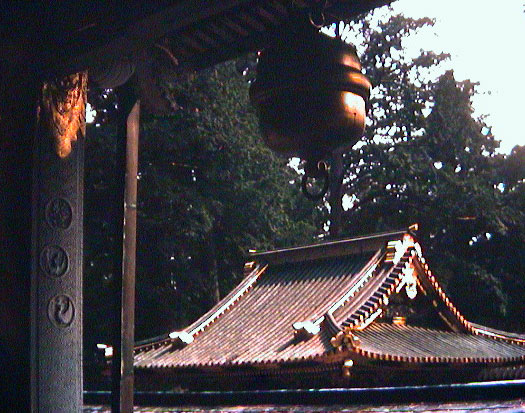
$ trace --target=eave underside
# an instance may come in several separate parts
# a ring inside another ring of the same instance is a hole
[[[7,58],[16,61],[21,54],[26,60],[33,55],[35,65],[38,61],[45,66],[45,71],[74,72],[109,62],[135,58],[140,50],[158,44],[169,47],[174,56],[183,64],[198,69],[262,48],[284,27],[289,26],[292,0],[164,0],[145,4],[141,2],[111,3],[103,1],[81,1],[69,4],[44,2],[14,3],[2,9],[0,13],[2,42],[9,52]],[[339,0],[330,1],[325,14],[328,21],[351,18],[385,4],[389,4],[393,0],[363,0],[359,1]],[[301,10],[305,2],[293,1],[295,9]]]
[[[136,369],[136,383],[139,390],[183,389],[202,390],[248,390],[281,389],[288,388],[293,389],[371,387],[460,383],[494,380],[508,380],[525,379],[525,363],[473,363],[469,364],[449,363],[414,363],[392,362],[378,360],[374,361],[355,362],[351,368],[345,368],[344,359],[334,359],[323,362],[322,360],[269,366],[248,366],[216,369],[190,369],[168,368]]]

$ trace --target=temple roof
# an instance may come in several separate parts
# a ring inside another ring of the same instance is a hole
[[[441,363],[525,363],[525,336],[487,328],[468,322],[450,301],[431,272],[411,231],[397,231],[297,248],[254,254],[245,266],[246,276],[240,285],[205,315],[185,329],[136,347],[135,365],[138,369],[147,368],[207,369],[220,367],[249,366],[261,368],[292,363],[344,360],[380,360],[426,364]],[[435,315],[436,322],[430,326],[405,325],[406,319],[400,325],[385,317],[396,294],[410,302],[418,295],[423,298],[419,302]]]
[[[305,9],[308,2],[301,0],[166,0],[151,2],[110,2],[98,0],[70,2],[13,2],[0,10],[0,24],[1,41],[6,49],[18,52],[8,54],[7,58],[20,62],[23,57],[17,57],[17,53],[29,54],[24,47],[46,62],[46,70],[59,69],[70,73],[113,61],[133,58],[140,50],[154,45],[169,49],[176,59],[200,68],[233,58],[265,46],[275,33],[290,24],[290,8]],[[332,0],[327,3],[325,14],[327,22],[351,18],[380,6],[390,3],[394,0]]]
[[[417,327],[392,325],[384,323],[374,323],[364,330],[356,334],[360,341],[360,346],[356,349],[358,353],[374,359],[413,362],[460,363],[485,363],[523,360],[525,353],[525,348],[506,341],[498,341],[486,336],[449,332]]]
[[[334,348],[330,343],[331,334],[326,331],[309,340],[295,340],[293,324],[297,322],[320,319],[339,297],[341,291],[348,290],[362,273],[363,267],[372,259],[372,253],[367,254],[347,257],[340,259],[334,258],[322,259],[314,264],[307,262],[292,266],[280,265],[274,267],[258,266],[232,295],[195,324],[184,330],[193,336],[197,345],[188,345],[184,349],[166,352],[165,348],[169,341],[155,349],[137,355],[137,367],[158,365],[167,366],[186,366],[281,362],[309,358],[324,354]]]

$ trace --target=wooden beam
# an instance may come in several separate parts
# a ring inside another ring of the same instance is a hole
[[[59,50],[57,50],[53,60],[57,62],[56,71],[69,73],[77,71],[81,68],[96,66],[104,63],[105,59],[117,59],[132,55],[138,51],[150,45],[156,40],[189,26],[197,22],[222,13],[240,5],[247,4],[250,0],[184,0],[149,15],[118,32],[110,31],[104,35],[105,39],[100,42],[100,27],[92,27],[93,44],[98,45],[79,52],[76,44],[67,44]],[[84,37],[89,37],[90,33],[86,33]]]
[[[120,108],[120,123],[117,147],[113,195],[114,212],[113,217],[114,248],[113,265],[113,290],[114,298],[113,345],[112,370],[112,388],[111,407],[113,413],[133,413],[133,358],[134,336],[136,225],[138,146],[140,105],[137,101],[132,86],[128,83],[117,89]]]
[[[82,310],[83,226],[83,179],[85,115],[85,107],[87,99],[87,73],[82,72],[54,80],[43,84],[39,119],[35,143],[33,179],[33,214],[31,302],[32,334],[31,348],[32,356],[32,411],[80,411],[82,407]]]

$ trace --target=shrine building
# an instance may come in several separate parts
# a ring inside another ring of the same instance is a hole
[[[111,198],[111,282],[113,367],[111,404],[113,412],[133,411],[133,359],[136,365],[138,387],[290,387],[346,385],[523,377],[524,337],[492,330],[466,321],[443,293],[427,267],[413,236],[405,231],[254,255],[246,268],[246,280],[212,310],[188,328],[138,346],[133,357],[135,292],[136,183],[140,113],[169,114],[176,108],[159,85],[164,76],[182,76],[275,44],[288,46],[315,27],[352,19],[394,0],[171,0],[152,2],[112,2],[93,0],[72,2],[4,2],[0,10],[0,40],[4,52],[0,61],[0,224],[1,321],[5,327],[0,332],[0,388],[0,409],[39,412],[82,412],[83,392],[84,165],[88,91],[113,89],[118,97],[116,153],[100,153],[101,158],[113,163]],[[362,75],[357,57],[331,46],[332,63],[341,56],[346,65],[330,64],[331,93],[323,94],[325,107],[337,110],[360,125],[352,125],[354,140],[362,133],[369,83]],[[266,106],[270,115],[280,115],[282,107],[266,101],[268,90],[286,91],[290,85],[275,86],[271,79],[282,79],[279,65],[270,65],[270,74],[252,95],[261,107]],[[310,160],[309,177],[329,176],[309,145],[299,148]],[[305,74],[316,74],[315,86],[327,91],[324,71],[310,70],[308,54],[299,54]],[[288,70],[295,91],[312,82],[295,83],[294,70]],[[266,139],[274,148],[287,149],[281,140]],[[294,42],[308,52],[313,43]],[[304,112],[300,104],[292,115]]]
[[[185,329],[137,345],[135,349],[135,372],[137,389],[216,389],[225,390],[291,388],[311,388],[435,384],[525,378],[525,336],[492,329],[466,320],[439,285],[439,274],[432,274],[412,230],[384,233],[302,247],[252,254],[245,266],[245,279],[211,310]]]

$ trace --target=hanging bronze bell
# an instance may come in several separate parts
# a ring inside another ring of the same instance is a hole
[[[324,174],[319,162],[337,148],[353,146],[360,138],[364,132],[366,111],[372,83],[361,72],[361,65],[354,47],[337,38],[331,38],[321,33],[313,27],[308,26],[298,34],[287,37],[286,42],[281,38],[260,52],[256,78],[250,88],[250,98],[258,112],[261,130],[268,146],[276,152],[289,156],[297,156],[307,161],[307,170],[312,176]]]

